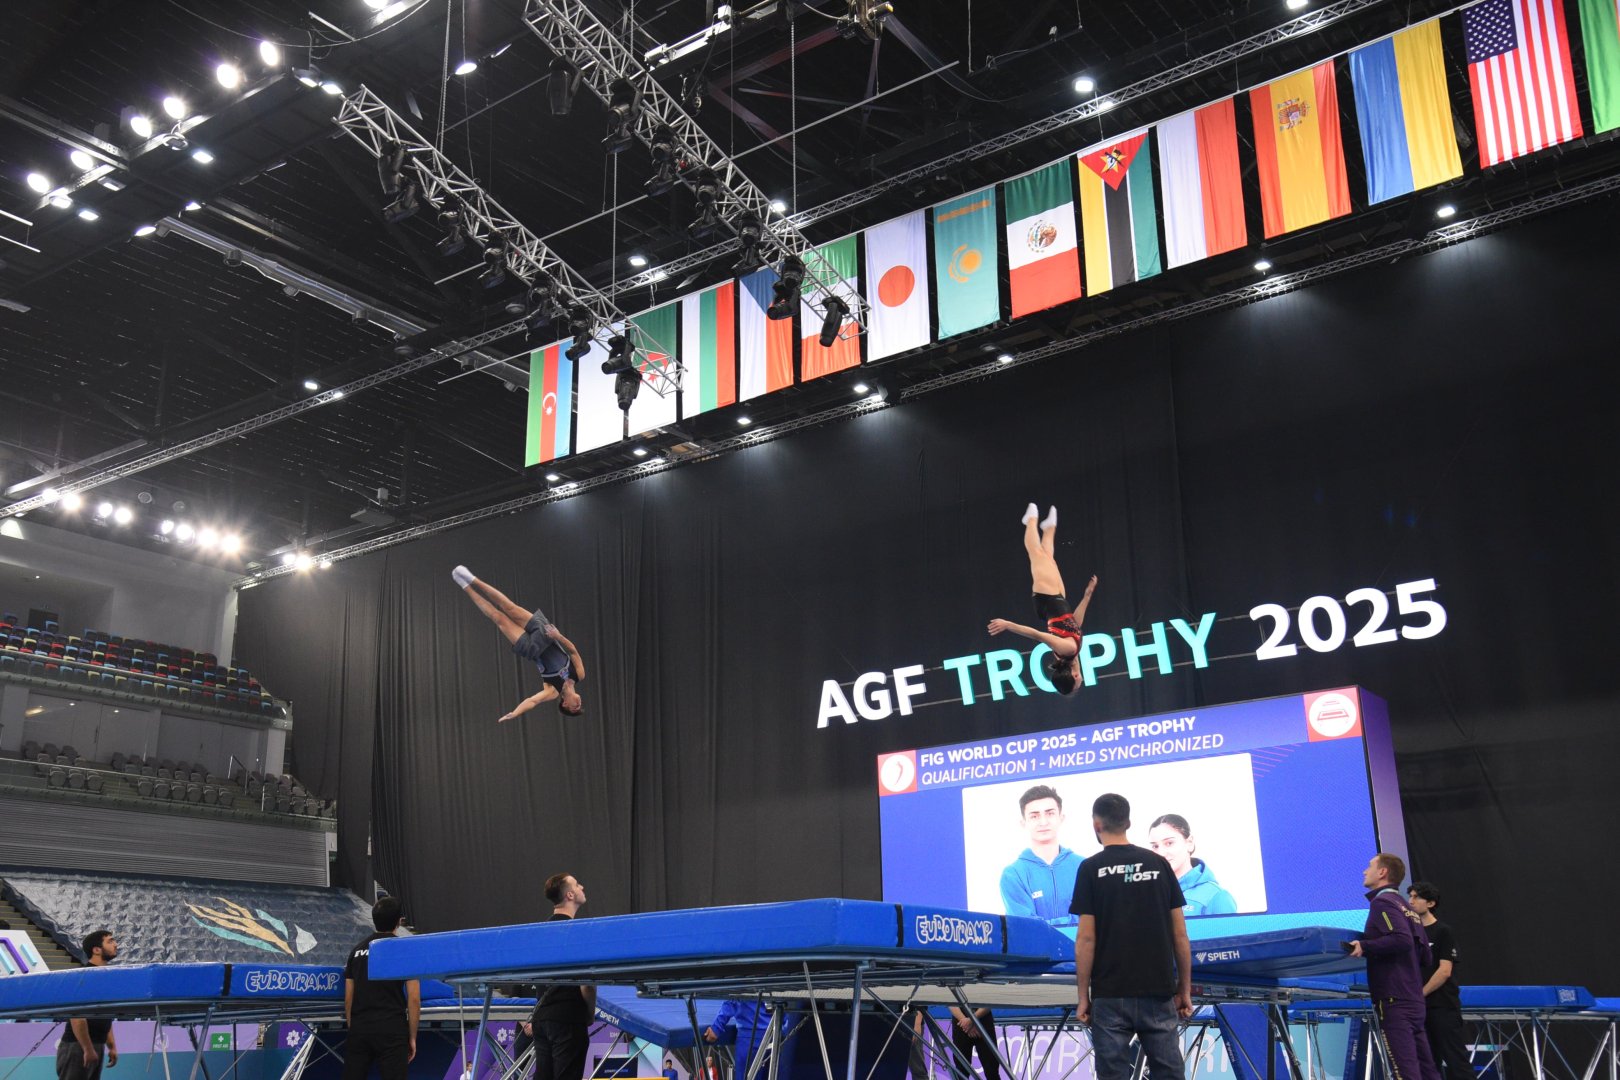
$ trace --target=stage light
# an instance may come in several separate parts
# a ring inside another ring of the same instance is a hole
[[[216,79],[223,88],[234,89],[242,82],[242,73],[234,64],[226,62],[218,65],[215,72]]]
[[[484,289],[494,288],[506,280],[506,251],[504,243],[495,239],[482,253],[485,269],[478,275],[478,279]]]
[[[760,250],[763,237],[763,225],[758,216],[750,212],[743,215],[738,219],[737,231],[741,249],[741,253],[734,267],[734,273],[740,276],[751,273],[765,263]]]
[[[82,171],[87,171],[94,167],[95,161],[93,157],[83,150],[73,149],[70,153],[70,160],[74,167]]]
[[[239,554],[242,549],[242,538],[237,534],[225,534],[220,541],[220,550],[227,555],[232,555]]]
[[[95,512],[97,517],[103,519],[111,517],[115,508],[110,502],[102,501],[97,507]]]
[[[60,209],[66,209],[72,207],[72,200],[65,190],[58,190],[50,195],[48,202],[54,207]]]
[[[640,90],[627,79],[619,78],[610,83],[609,118],[608,129],[603,141],[609,153],[617,154],[629,147],[634,140],[634,128],[640,109]]]
[[[176,540],[181,543],[186,543],[191,541],[195,535],[195,531],[192,525],[187,522],[182,521],[175,524],[174,535]]]
[[[1272,264],[1269,260],[1261,259],[1255,262],[1254,267],[1255,271],[1264,274],[1268,273],[1272,268]]]
[[[192,151],[192,156],[195,161],[202,165],[207,165],[212,163],[215,159],[214,155],[209,151],[203,148],[198,148]]]
[[[125,185],[119,181],[110,176],[104,176],[97,181],[105,189],[109,191],[115,192],[123,190]]]
[[[648,452],[644,447],[636,447],[632,450],[634,455],[639,458],[643,458],[647,456]]]
[[[1083,75],[1076,78],[1073,83],[1073,88],[1077,93],[1084,94],[1090,94],[1096,90],[1096,81],[1090,76]]]
[[[616,374],[631,370],[633,365],[633,351],[628,337],[622,333],[610,336],[607,342],[607,358],[600,364],[603,374]]]
[[[413,180],[405,182],[399,192],[398,197],[383,209],[383,218],[387,223],[396,224],[415,215],[420,208],[417,183]]]
[[[887,386],[880,383],[874,387],[872,391],[867,398],[868,403],[877,405],[886,404],[890,398],[890,391]]]
[[[775,199],[770,202],[769,207],[772,212],[781,215],[786,214],[787,210],[787,205],[784,200],[779,199]]]
[[[825,313],[818,340],[823,347],[831,347],[839,337],[843,321],[849,311],[848,305],[836,296],[828,295],[825,299]]]
[[[331,568],[333,562],[329,559],[323,559],[318,563],[320,570],[326,570]]]
[[[406,159],[406,150],[403,144],[393,139],[383,143],[377,162],[379,180],[384,197],[392,197],[398,195],[404,183],[403,170]]]
[[[559,474],[552,472],[545,473],[545,480],[549,483],[554,483],[561,479]]]
[[[1111,98],[1103,98],[1095,102],[1095,108],[1098,113],[1104,112],[1113,109],[1117,103]]]
[[[139,226],[135,229],[133,235],[137,237],[143,237],[151,235],[157,231],[156,226],[148,223]]]
[[[557,298],[557,290],[554,280],[544,273],[537,275],[533,284],[526,295],[527,307],[524,313],[527,327],[531,332],[537,332],[547,324],[563,318],[565,313],[560,302]]]
[[[161,523],[159,529],[160,533],[165,536],[171,535],[175,530],[175,522],[171,519],[164,519]]]
[[[678,178],[677,148],[673,131],[668,125],[659,125],[655,130],[649,144],[655,174],[644,183],[644,192],[651,197],[664,195],[673,188]]]
[[[573,100],[584,76],[579,68],[567,60],[559,57],[552,61],[547,87],[550,112],[554,115],[566,115],[570,111]]]
[[[1308,0],[1286,0],[1286,5],[1289,10],[1296,11],[1301,10],[1308,6]]]
[[[293,70],[294,77],[303,85],[310,88],[315,88],[321,86],[321,79],[318,73],[314,69],[302,68]]]
[[[115,509],[113,516],[115,523],[121,526],[127,526],[133,521],[134,515],[133,511],[127,506],[120,506]]]
[[[852,387],[852,391],[857,395],[866,395],[870,390],[869,384],[862,382],[856,382]]]
[[[453,209],[447,209],[440,212],[439,217],[440,226],[445,230],[445,235],[436,245],[436,249],[441,256],[447,257],[460,253],[466,246],[466,234],[461,222],[460,211]]]
[[[295,558],[293,565],[295,571],[302,572],[307,572],[314,564],[313,558],[306,553],[301,552]]]
[[[577,363],[587,354],[594,343],[595,330],[592,321],[593,317],[589,309],[581,305],[576,305],[567,311],[567,320],[574,337],[565,353],[570,360]]]
[[[767,319],[780,320],[793,318],[799,298],[806,270],[803,263],[797,256],[790,255],[783,258],[778,268],[778,279],[773,285],[773,298],[767,308]]]
[[[94,221],[98,220],[100,216],[98,212],[91,208],[85,207],[78,210],[78,215],[82,220],[89,221]]]
[[[1003,353],[997,356],[997,362],[1002,365],[1011,364],[1015,359],[1011,354]]]
[[[342,85],[333,80],[326,80],[320,83],[320,89],[330,96],[341,96],[344,91]]]
[[[306,379],[303,384],[305,390],[311,392],[317,392],[320,388],[318,382],[312,379]]]
[[[275,68],[281,66],[282,54],[279,46],[268,40],[261,40],[258,45],[258,52],[262,63],[268,67]]]
[[[666,459],[661,456],[653,458],[646,463],[649,467],[663,466],[666,462]]]
[[[662,269],[657,269],[650,274],[650,282],[657,282],[665,280],[668,276],[668,272]]]
[[[184,120],[190,111],[187,104],[181,97],[174,95],[167,95],[162,102],[162,107],[166,115],[177,121]]]
[[[615,392],[620,411],[628,412],[639,392],[642,382],[638,374],[632,370],[618,372],[615,378]]]
[[[1436,209],[1436,216],[1442,219],[1448,219],[1454,216],[1457,212],[1456,207],[1452,204],[1447,203],[1440,206]]]
[[[148,139],[153,135],[154,129],[150,120],[144,114],[134,113],[128,117],[128,124],[132,133],[142,139]]]
[[[184,205],[184,210],[190,212],[198,211],[202,208],[203,204],[195,200],[190,200]]]
[[[44,194],[50,191],[53,185],[49,178],[38,172],[29,172],[26,177],[27,187],[40,194]]]
[[[196,532],[196,542],[198,547],[204,550],[211,550],[217,546],[219,538],[217,531],[210,527],[205,526]]]
[[[341,399],[345,396],[344,391],[340,389],[336,389],[331,392],[329,399],[334,401]]]
[[[297,558],[296,553],[290,551],[284,553],[281,557],[281,562],[283,566],[292,566]]]
[[[739,416],[736,420],[738,426],[746,427],[752,424],[751,418],[747,416]]]
[[[64,511],[75,512],[82,508],[83,502],[82,497],[77,493],[73,492],[69,492],[62,495],[60,499],[60,506]]]
[[[691,181],[699,208],[699,217],[688,226],[688,233],[695,238],[704,238],[716,232],[721,226],[718,210],[719,187],[717,178],[713,170],[705,166],[694,169]]]
[[[454,70],[454,73],[459,76],[465,76],[474,73],[478,68],[478,62],[473,59],[469,58],[461,61]]]
[[[628,259],[629,264],[635,268],[643,268],[648,265],[648,260],[644,255],[638,254],[631,254]]]

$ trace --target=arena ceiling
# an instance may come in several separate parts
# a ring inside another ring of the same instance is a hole
[[[572,266],[605,290],[634,274],[632,254],[659,266],[705,248],[686,233],[695,208],[684,188],[658,200],[640,197],[651,159],[641,145],[613,157],[602,148],[605,108],[583,91],[563,117],[548,106],[550,52],[522,22],[523,0],[427,0],[378,11],[362,0],[22,0],[8,9],[6,64],[0,71],[0,208],[34,223],[1,222],[0,251],[0,506],[119,464],[154,456],[153,465],[98,487],[81,510],[34,509],[35,518],[145,546],[181,547],[157,525],[178,518],[243,534],[242,554],[194,553],[251,571],[292,550],[320,553],[511,499],[546,483],[521,465],[525,411],[521,358],[479,371],[446,359],[353,396],[187,454],[163,451],[308,398],[311,392],[397,365],[403,353],[510,321],[501,308],[521,286],[479,287],[477,248],[444,258],[433,214],[384,223],[375,162],[333,124],[336,100],[258,62],[260,38],[282,43],[286,67],[312,65],[347,91],[364,84],[400,113]],[[830,239],[1282,73],[1453,6],[1436,0],[1358,0],[1331,23],[1123,104],[1104,115],[982,155],[969,148],[1076,105],[1075,75],[1092,75],[1102,95],[1303,15],[1280,0],[1031,0],[896,0],[885,17],[864,0],[783,3],[738,7],[730,34],[658,70],[667,89],[701,88],[700,123],[758,185],[802,213],[906,172],[908,180],[804,226],[811,240]],[[984,355],[1187,301],[1253,272],[1253,248],[882,366],[896,385],[984,361]],[[1497,207],[1616,169],[1613,142],[1548,152],[1482,176],[1466,143],[1467,175],[1444,193],[1466,211]],[[1265,255],[1279,266],[1304,265],[1408,231],[1432,208],[1413,198],[1269,244]],[[715,21],[715,0],[590,1],[640,52],[687,38]],[[171,93],[208,118],[188,135],[215,155],[206,167],[184,152],[132,153],[126,110],[157,116]],[[751,403],[759,421],[807,417],[848,400],[848,386],[826,380]],[[389,330],[225,257],[234,250],[258,256],[393,320]],[[721,257],[615,297],[625,311],[731,276]],[[634,462],[623,445],[568,459],[557,470],[571,480],[617,471]],[[707,417],[652,440],[701,446],[731,420]],[[1469,116],[1461,40],[1446,39],[1458,115]],[[31,171],[73,188],[70,208],[55,207],[25,184]],[[121,190],[111,191],[68,161],[82,148]],[[127,527],[92,513],[102,499],[137,510]],[[527,342],[519,337],[489,345],[483,360],[520,357]],[[187,227],[135,238],[136,225],[176,215]],[[226,91],[214,73],[227,60],[243,69],[245,85]],[[446,74],[467,58],[477,71]]]

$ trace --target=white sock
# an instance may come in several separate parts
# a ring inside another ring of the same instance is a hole
[[[452,578],[459,587],[466,588],[475,580],[475,577],[469,569],[463,565],[457,565],[452,572]]]
[[[1045,518],[1041,521],[1040,526],[1043,529],[1053,528],[1057,523],[1057,511],[1055,506],[1050,506]]]
[[[1037,503],[1031,502],[1027,508],[1021,519],[1021,523],[1026,523],[1038,517],[1039,513]]]

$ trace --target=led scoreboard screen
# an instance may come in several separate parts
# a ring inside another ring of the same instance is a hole
[[[1308,925],[1361,927],[1366,910],[1360,875],[1370,856],[1381,849],[1405,856],[1406,846],[1385,702],[1355,687],[878,756],[884,900],[1040,917],[1072,934],[1076,918],[1068,912],[1079,863],[1099,849],[1089,813],[1094,798],[1108,791],[1126,796],[1132,807],[1131,842],[1156,850],[1170,862],[1183,889],[1190,935],[1199,938]]]

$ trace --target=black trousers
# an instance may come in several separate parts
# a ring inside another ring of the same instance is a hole
[[[1473,1068],[1465,1031],[1465,1023],[1460,1009],[1431,1008],[1426,1011],[1425,1027],[1433,1059],[1446,1080],[1475,1080],[1476,1075]]]
[[[583,1080],[589,1044],[589,1025],[546,1021],[539,1021],[532,1024],[535,1056],[534,1080]]]
[[[343,1080],[366,1080],[372,1065],[376,1064],[382,1080],[407,1080],[410,1042],[408,1034],[370,1034],[351,1031],[344,1049]]]
[[[979,1024],[983,1028],[990,1042],[978,1036],[977,1026],[971,1034],[963,1031],[953,1018],[951,1031],[953,1045],[961,1056],[963,1066],[970,1071],[973,1052],[977,1048],[980,1064],[986,1080],[1000,1080],[1000,1063],[995,1046],[996,1034],[993,1013],[979,1018]]]
[[[106,1057],[106,1048],[104,1044],[94,1044],[94,1048],[99,1056],[89,1068],[84,1067],[82,1046],[75,1040],[59,1043],[55,1063],[55,1069],[58,1080],[99,1080]]]

